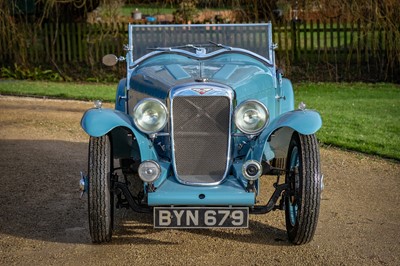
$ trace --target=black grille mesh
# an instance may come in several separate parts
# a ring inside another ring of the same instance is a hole
[[[230,101],[227,97],[217,96],[192,96],[190,97],[177,97],[173,99],[173,123],[176,172],[181,180],[191,183],[209,183],[221,181],[226,170],[229,132]]]

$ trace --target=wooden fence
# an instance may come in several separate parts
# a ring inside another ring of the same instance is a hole
[[[274,42],[278,44],[277,53],[277,58],[281,64],[292,65],[298,62],[347,62],[358,65],[378,60],[399,67],[400,63],[400,31],[392,32],[385,32],[376,25],[363,24],[359,21],[351,22],[336,20],[324,21],[291,22],[283,25],[274,25],[273,32]],[[124,55],[123,45],[128,42],[127,24],[64,24],[45,24],[40,28],[32,27],[20,32],[25,32],[22,38],[17,39],[12,33],[0,35],[0,65],[5,66],[28,62],[37,65],[55,64],[64,66],[75,63],[92,66],[100,64],[102,56],[108,53],[113,53],[117,55]],[[239,35],[237,38],[244,38]]]
[[[0,36],[0,53],[0,60],[4,63],[11,63],[21,61],[25,61],[23,57],[26,56],[28,61],[35,64],[55,63],[59,64],[78,63],[82,63],[92,65],[100,62],[100,58],[107,53],[123,54],[123,46],[128,40],[126,24],[94,24],[94,25],[79,23],[73,23],[65,24],[61,23],[59,24],[44,24],[39,30],[33,26],[27,30],[26,38],[22,40],[25,44],[20,44],[21,38],[17,39],[10,36]]]
[[[343,59],[353,59],[359,62],[367,62],[372,58],[377,57],[381,58],[387,56],[387,53],[400,48],[399,37],[399,31],[395,32],[385,32],[379,25],[367,24],[362,24],[361,21],[344,21],[332,19],[328,21],[311,21],[296,23],[292,22],[281,27],[274,27],[274,40],[278,45],[277,53],[289,60],[293,61],[304,60],[324,60],[328,61],[337,60],[338,56]],[[397,60],[400,60],[399,53],[396,52]]]

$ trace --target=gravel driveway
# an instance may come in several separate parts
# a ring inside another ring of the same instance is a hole
[[[84,102],[8,97],[0,96],[0,248],[0,265],[114,265],[330,265],[400,265],[400,163],[356,153],[341,151],[334,148],[321,148],[321,154],[325,185],[318,228],[314,240],[305,246],[292,246],[287,239],[284,222],[284,213],[279,211],[263,215],[252,215],[249,229],[229,230],[153,230],[152,225],[152,214],[136,214],[130,210],[118,210],[115,234],[112,243],[101,245],[94,245],[90,243],[87,218],[87,197],[79,199],[78,184],[80,170],[86,171],[87,149],[88,138],[80,128],[79,121],[85,109],[91,108],[92,104]]]

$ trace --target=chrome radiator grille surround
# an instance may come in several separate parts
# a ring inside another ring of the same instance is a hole
[[[185,94],[183,95],[179,94],[171,99],[172,121],[172,135],[174,166],[174,171],[179,181],[185,184],[202,185],[214,185],[222,182],[226,176],[229,164],[230,156],[230,136],[232,105],[232,98],[226,89],[220,91],[214,88],[210,96]]]

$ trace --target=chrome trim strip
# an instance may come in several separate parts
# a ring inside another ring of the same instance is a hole
[[[177,86],[171,89],[169,97],[169,101],[171,125],[171,146],[173,171],[178,182],[182,184],[188,185],[199,186],[213,186],[221,184],[226,178],[231,164],[232,140],[232,119],[233,109],[234,91],[229,87],[221,84],[211,83],[191,83],[189,84]],[[230,100],[229,119],[228,142],[228,146],[226,158],[226,168],[222,177],[220,181],[211,183],[193,183],[184,181],[180,179],[178,174],[176,171],[175,145],[174,134],[174,128],[173,119],[174,115],[173,106],[173,99],[176,97],[187,97],[189,96],[203,97],[216,96],[221,96],[226,97]],[[192,89],[196,89],[207,88],[212,89],[204,94],[200,94]]]
[[[147,59],[162,53],[171,53],[180,54],[196,59],[206,60],[221,54],[228,53],[239,53],[248,55],[255,58],[259,60],[263,63],[271,67],[273,65],[270,60],[255,53],[251,51],[245,49],[232,47],[231,49],[227,50],[223,48],[219,50],[206,54],[198,54],[194,53],[181,49],[177,49],[171,48],[167,49],[164,51],[154,51],[147,54],[138,59],[131,63],[130,67],[131,69],[135,68]]]

